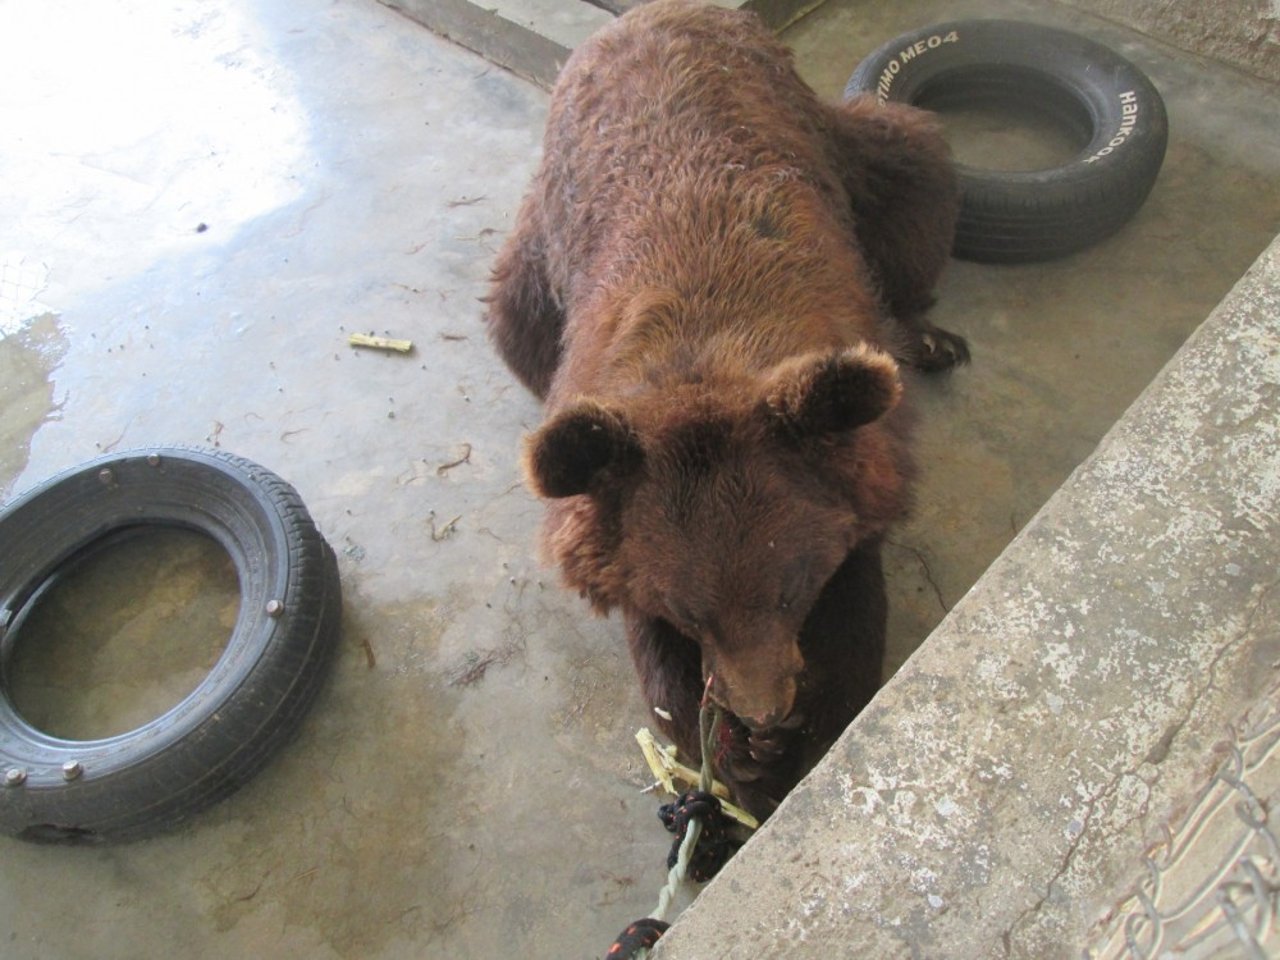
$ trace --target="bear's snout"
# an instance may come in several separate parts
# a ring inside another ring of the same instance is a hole
[[[772,656],[756,651],[739,658],[718,657],[710,662],[704,661],[708,675],[712,677],[711,694],[716,701],[749,728],[756,731],[774,728],[787,719],[795,707],[799,675],[804,665],[797,645],[792,644],[773,652]]]

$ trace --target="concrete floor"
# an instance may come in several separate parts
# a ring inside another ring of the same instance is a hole
[[[536,161],[546,95],[369,0],[153,5],[127,0],[102,8],[31,0],[13,7],[0,46],[0,163],[12,188],[0,197],[0,492],[5,498],[100,452],[173,442],[215,445],[266,464],[295,484],[340,558],[348,614],[336,673],[293,746],[252,785],[175,834],[123,847],[67,850],[0,841],[0,953],[11,958],[306,955],[317,957],[592,957],[655,901],[667,844],[631,733],[645,721],[617,623],[597,621],[535,561],[530,546],[541,509],[518,484],[517,443],[540,413],[489,351],[478,322],[488,266]],[[1146,69],[1167,98],[1171,149],[1154,195],[1126,231],[1061,263],[1008,269],[956,262],[940,290],[936,322],[969,336],[975,363],[949,379],[920,383],[922,484],[917,515],[890,546],[892,673],[1055,489],[1280,228],[1280,142],[1273,87],[1052,4],[833,1],[786,33],[811,84],[834,97],[861,54],[914,25],[965,14],[1012,15],[1075,27],[1117,46]],[[58,653],[24,656],[24,709],[77,735],[101,735],[144,704],[161,711],[216,652],[223,603],[192,610],[191,576],[216,593],[220,559],[198,543],[152,543],[154,553],[200,573],[144,583],[115,612],[121,628],[97,646],[71,635]],[[139,669],[156,651],[119,640],[127,628],[153,639],[163,629],[184,641],[167,676]],[[415,340],[411,357],[356,352],[347,333],[370,330]],[[81,607],[120,585],[89,587]]]

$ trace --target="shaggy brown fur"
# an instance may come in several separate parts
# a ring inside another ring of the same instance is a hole
[[[910,472],[896,358],[935,370],[966,359],[964,340],[931,327],[923,317],[952,242],[957,192],[945,145],[928,114],[862,99],[838,106],[823,105],[794,72],[789,53],[750,15],[660,0],[628,14],[584,44],[567,63],[552,100],[541,167],[496,266],[488,322],[497,348],[518,376],[547,404],[547,421],[528,442],[525,471],[534,490],[549,500],[544,540],[551,557],[600,612],[621,607],[646,698],[674,716],[663,728],[695,759],[698,700],[705,676],[714,676],[713,696],[733,714],[716,760],[741,799],[766,814],[877,689],[886,617],[879,540],[907,507]]]

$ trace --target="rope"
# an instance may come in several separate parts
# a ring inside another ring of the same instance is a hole
[[[662,806],[659,814],[667,828],[678,835],[668,860],[669,870],[666,883],[659,893],[657,905],[651,916],[630,925],[612,945],[606,955],[606,960],[644,960],[650,949],[670,926],[665,917],[676,894],[690,874],[700,882],[711,878],[732,851],[730,842],[727,837],[719,802],[711,793],[713,781],[713,747],[721,722],[720,713],[705,692],[699,714],[699,731],[702,758],[697,791],[688,791],[671,804]],[[695,862],[695,850],[706,829],[706,841]],[[710,677],[707,682],[708,692],[711,684]]]

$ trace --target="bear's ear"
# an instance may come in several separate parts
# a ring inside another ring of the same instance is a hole
[[[765,388],[765,406],[767,413],[784,432],[795,438],[815,437],[854,429],[878,419],[897,404],[902,390],[896,362],[886,353],[865,344],[825,354],[809,354],[783,363],[770,375]]]
[[[556,415],[526,440],[524,461],[525,473],[536,494],[548,498],[561,498],[589,492],[596,480],[607,470],[615,476],[629,474],[637,468],[643,455],[639,440],[624,416],[591,400],[581,400]]]

